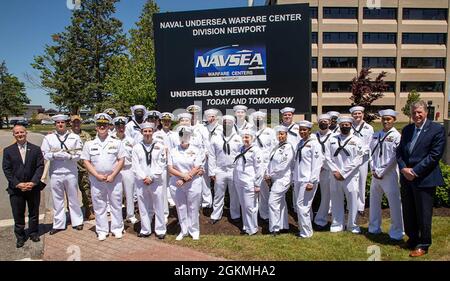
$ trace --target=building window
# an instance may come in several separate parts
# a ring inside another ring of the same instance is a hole
[[[387,86],[387,88],[385,92],[395,92],[395,82],[386,82]]]
[[[331,92],[329,93],[336,92],[351,92],[351,82],[349,81],[347,82],[323,82],[323,92]]]
[[[396,39],[397,36],[396,33],[391,33],[371,32],[364,32],[363,35],[363,43],[366,44],[396,44],[397,40]]]
[[[357,33],[355,32],[324,32],[323,35],[323,43],[327,44],[328,43],[350,43],[357,44]]]
[[[446,34],[444,33],[403,33],[402,36],[402,43],[405,44],[446,44]]]
[[[323,10],[324,13],[323,18],[326,19],[357,19],[358,15],[357,8],[339,7],[324,7]]]
[[[317,19],[318,17],[318,7],[311,7],[309,8],[310,12],[310,18],[313,19]]]
[[[441,58],[419,57],[404,57],[402,58],[401,67],[404,68],[443,68],[445,69],[446,60],[445,58]]]
[[[312,59],[311,64],[312,68],[317,69],[317,57],[312,57]]]
[[[401,91],[404,92],[410,92],[413,90],[415,90],[419,92],[443,92],[444,90],[444,82],[401,82]]]
[[[395,68],[396,66],[396,58],[394,57],[363,57],[363,67],[366,68]]]
[[[447,20],[447,9],[439,9],[417,8],[404,8],[403,11],[403,19],[410,20]]]
[[[397,19],[397,8],[388,8],[374,9],[364,8],[364,13],[363,18],[366,19]]]
[[[311,40],[313,44],[317,44],[318,40],[318,33],[316,32],[312,32],[311,35]]]
[[[355,57],[323,57],[323,68],[356,68],[357,66],[357,58]]]
[[[317,91],[317,82],[312,82],[311,87],[311,92],[316,93]]]

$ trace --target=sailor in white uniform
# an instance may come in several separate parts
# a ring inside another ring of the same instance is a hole
[[[236,156],[234,161],[235,165],[233,172],[234,183],[238,194],[242,212],[243,226],[242,232],[250,235],[255,235],[258,231],[258,194],[260,190],[261,183],[263,179],[264,167],[262,154],[259,148],[253,144],[255,134],[253,130],[241,130],[241,135],[243,143],[240,149],[240,153]]]
[[[288,218],[288,213],[285,195],[291,184],[293,163],[295,152],[291,144],[287,142],[287,127],[283,126],[276,126],[275,130],[278,139],[278,143],[272,150],[269,156],[268,166],[264,178],[266,183],[270,189],[269,202],[269,231],[275,236],[280,234],[280,230],[289,229]]]
[[[70,216],[72,227],[78,230],[83,230],[83,216],[78,196],[78,175],[77,162],[80,158],[82,146],[82,142],[79,136],[68,131],[66,127],[66,123],[69,118],[67,115],[56,115],[51,118],[55,121],[55,131],[45,136],[42,143],[41,148],[44,159],[50,162],[49,173],[53,204],[53,211],[54,215],[53,222],[53,228],[49,234],[52,235],[66,228],[66,217],[64,203],[66,195],[67,197],[69,206]]]
[[[323,155],[321,146],[315,137],[311,136],[312,123],[308,121],[301,121],[297,123],[299,127],[299,132],[301,139],[297,146],[294,161],[294,166],[293,175],[295,200],[297,211],[299,230],[298,237],[304,238],[308,238],[313,235],[311,211],[312,202],[319,183],[320,173],[323,163],[324,156]]]
[[[402,214],[401,200],[399,182],[399,173],[396,158],[396,149],[400,142],[401,136],[394,126],[397,114],[394,110],[388,109],[378,112],[382,119],[383,129],[373,135],[370,145],[371,153],[371,158],[370,165],[372,173],[372,178],[370,190],[369,232],[375,234],[381,233],[381,225],[382,219],[381,204],[383,193],[386,195],[389,205],[390,211],[391,225],[389,231],[390,238],[394,240],[402,240],[404,233]]]
[[[130,108],[132,113],[132,117],[131,121],[127,123],[125,131],[125,134],[129,137],[134,140],[134,143],[138,143],[141,142],[143,137],[141,131],[140,124],[141,124],[145,121],[145,117],[147,113],[147,110],[145,106],[141,105],[135,105]]]
[[[333,132],[334,133],[338,132],[339,128],[339,126],[337,124],[337,119],[339,118],[340,114],[339,112],[335,111],[330,111],[326,113],[326,114],[330,116],[330,123],[329,130]]]
[[[191,137],[193,133],[192,127],[180,126],[177,128],[180,138],[180,144],[169,152],[168,165],[168,170],[172,175],[169,185],[174,195],[181,231],[175,240],[181,240],[186,236],[190,234],[194,240],[198,240],[200,236],[199,221],[199,210],[202,198],[202,182],[203,178],[199,173],[201,165],[205,163],[205,153],[197,147],[190,144]]]
[[[230,115],[225,115],[222,119],[224,128],[212,136],[208,156],[208,171],[209,175],[214,183],[214,194],[213,211],[211,215],[211,223],[214,224],[218,222],[222,217],[223,209],[224,205],[225,193],[228,188],[230,203],[230,216],[233,221],[238,221],[240,218],[240,208],[239,199],[233,179],[234,158],[239,154],[242,143],[242,139],[233,129],[235,121],[234,117]]]
[[[108,135],[108,124],[113,121],[107,114],[101,113],[95,115],[97,136],[94,140],[86,142],[83,148],[81,157],[89,174],[91,185],[91,192],[96,222],[96,232],[100,241],[105,240],[110,231],[118,239],[122,238],[123,234],[124,226],[122,215],[122,176],[120,172],[124,164],[126,153],[121,141]],[[107,212],[107,201],[109,201],[111,208],[111,226],[109,227]]]
[[[253,124],[252,124],[246,120],[247,113],[248,109],[247,106],[243,105],[235,105],[233,108],[234,114],[236,118],[236,121],[234,127],[235,132],[239,135],[242,130],[251,129],[253,129]]]
[[[361,139],[353,135],[351,128],[353,121],[353,117],[341,116],[338,120],[340,134],[333,134],[328,144],[328,148],[326,151],[326,158],[332,174],[330,185],[330,189],[332,210],[332,223],[330,229],[331,232],[339,232],[344,230],[344,217],[345,213],[344,206],[344,195],[347,203],[348,215],[346,230],[355,233],[360,233],[360,228],[356,223],[359,180],[359,166],[361,165],[364,152],[364,147]]]
[[[117,110],[113,108],[109,108],[105,110],[104,110],[103,114],[104,113],[108,114],[111,118],[111,120],[115,120],[113,119],[120,115],[119,114]],[[116,129],[114,124],[112,123],[110,123],[109,126],[109,134],[114,137],[116,136]]]
[[[165,170],[167,166],[167,161],[168,151],[166,146],[161,142],[153,139],[153,133],[156,124],[147,122],[141,125],[143,137],[143,141],[133,147],[132,156],[133,169],[136,180],[137,188],[139,210],[141,221],[141,230],[137,237],[149,237],[152,232],[151,228],[153,212],[155,216],[155,230],[156,236],[160,239],[164,239],[166,234],[166,224],[164,211],[165,207],[164,194],[166,191],[163,184],[166,176]]]

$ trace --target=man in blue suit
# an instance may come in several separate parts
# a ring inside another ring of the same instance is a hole
[[[439,161],[442,157],[444,150],[446,138],[443,126],[437,123],[427,120],[427,104],[423,101],[419,101],[411,104],[411,116],[414,123],[406,126],[402,131],[402,135],[400,143],[397,150],[397,161],[399,166],[404,224],[406,234],[409,238],[407,243],[411,250],[410,257],[418,257],[426,254],[431,243],[431,234],[433,203],[433,198],[436,191],[436,186],[441,186],[445,184],[439,166]]]

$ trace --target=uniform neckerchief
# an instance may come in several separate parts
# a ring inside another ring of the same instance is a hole
[[[272,150],[269,162],[272,161],[273,158],[277,150],[281,148],[282,147],[287,144],[287,141],[286,141],[282,143],[278,143],[280,144]]]
[[[65,146],[65,142],[68,138],[69,134],[66,130],[66,132],[64,136],[63,134],[64,138],[65,139],[61,140],[60,136],[56,131],[55,134],[57,138],[60,143],[61,149],[69,150],[68,149],[66,145]]]
[[[147,151],[145,146],[144,143],[141,143],[142,146],[146,156],[146,160],[147,166],[151,166],[152,158],[152,152],[154,148],[155,143],[152,143],[150,147],[150,151],[149,152]]]
[[[223,145],[223,149],[224,153],[230,155],[231,151],[229,142],[232,138],[234,135],[234,133],[232,133],[228,139],[228,142],[226,139],[224,133],[222,136],[224,144]]]
[[[290,130],[294,127],[295,123],[293,124],[288,127],[288,131],[287,132],[293,136],[297,137],[298,135],[294,132],[293,132]]]
[[[352,137],[350,137],[347,141],[346,140],[342,146],[341,143],[340,137],[336,138],[338,139],[338,146],[339,146],[335,152],[334,155],[335,158],[340,152],[340,151],[344,151],[344,152],[346,156],[350,156],[350,154],[345,148],[346,145],[348,144]]]
[[[352,127],[354,131],[354,132],[362,137],[362,136],[361,132],[364,126],[365,122],[363,121],[359,127],[360,128],[356,128],[352,123]]]
[[[296,157],[297,157],[299,162],[301,162],[302,158],[302,150],[307,144],[307,143],[311,141],[311,139],[307,139],[309,140],[304,141],[303,145],[298,147],[297,150]],[[300,143],[299,144],[300,146]]]
[[[331,133],[328,134],[323,142],[320,139],[320,133],[318,132],[316,132],[317,139],[320,144],[322,148],[322,152],[325,153],[325,144],[331,135]]]
[[[378,141],[376,145],[373,149],[371,155],[372,157],[375,151],[378,147],[379,145],[379,157],[381,157],[383,152],[383,147],[382,145],[385,140],[388,136],[390,134],[394,131],[391,130],[387,132],[383,138],[378,137]]]
[[[241,150],[242,152],[238,155],[235,157],[234,164],[241,156],[243,159],[244,165],[246,164],[246,160],[245,155],[253,146],[250,146],[250,147],[242,151],[242,149],[244,149],[244,145]]]
[[[256,134],[256,139],[258,143],[258,145],[262,148],[263,148],[263,144],[260,138],[261,134],[263,133],[266,128],[263,128],[259,134],[257,136]]]

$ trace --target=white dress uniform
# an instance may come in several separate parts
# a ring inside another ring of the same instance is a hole
[[[278,232],[282,229],[289,229],[288,218],[288,213],[285,195],[291,185],[293,160],[295,154],[294,149],[290,143],[286,142],[279,144],[273,148],[269,156],[268,168],[265,175],[270,177],[272,182],[269,198],[269,232]]]
[[[271,128],[265,127],[255,132],[255,137],[253,143],[253,145],[258,147],[262,153],[263,165],[264,169],[266,169],[269,162],[271,150],[277,145],[277,141],[275,131]],[[270,192],[266,182],[262,181],[260,188],[259,197],[259,213],[261,218],[265,220],[269,219],[269,196]]]
[[[179,143],[179,136],[173,131],[171,130],[167,131],[162,130],[158,131],[162,135],[164,135],[165,145],[168,149],[169,151],[175,148]],[[170,190],[168,186],[169,179],[170,177],[168,172],[167,171],[167,167],[164,172],[166,174],[164,182],[164,185],[167,191],[166,192],[166,199],[168,203],[168,205],[173,206],[175,206],[175,203],[171,195]],[[168,207],[165,211],[166,218],[168,217],[169,213]]]
[[[362,161],[362,165],[358,168],[360,169],[359,174],[358,202],[358,211],[364,211],[365,207],[366,185],[368,170],[368,165],[370,157],[370,144],[372,136],[374,131],[372,126],[363,121],[360,125],[356,126],[352,126],[353,135],[360,138],[362,140],[364,155]]]
[[[323,227],[328,224],[328,216],[330,209],[331,198],[330,195],[330,184],[332,175],[329,166],[328,168],[328,163],[325,158],[326,151],[329,147],[329,142],[333,134],[331,130],[327,130],[329,131],[323,136],[320,132],[316,132],[316,138],[321,146],[321,150],[324,157],[323,165],[320,174],[320,178],[319,182],[321,199],[319,208],[314,219],[314,223],[318,225]]]
[[[360,232],[359,226],[356,224],[358,191],[359,183],[359,166],[361,165],[364,152],[363,144],[359,137],[355,137],[351,132],[346,136],[341,134],[337,135],[332,135],[326,153],[327,162],[331,172],[330,189],[332,209],[332,224],[330,228],[330,232],[338,232],[344,230],[344,195],[347,202],[348,213],[347,230],[356,233]],[[344,180],[339,182],[333,175],[333,171],[337,171],[343,176]]]
[[[127,123],[125,129],[125,135],[130,138],[133,139],[133,143],[138,144],[136,143],[140,143],[143,139],[143,136],[141,132],[141,128],[139,123],[133,117],[132,120]]]
[[[209,135],[210,133],[204,124],[199,123],[193,126],[192,144],[198,147],[206,156],[204,163],[201,165],[204,170],[204,173],[202,177],[202,199],[201,206],[205,208],[211,207],[213,201],[210,184],[210,180],[208,176],[207,165],[207,159],[208,147],[210,146],[209,139]]]
[[[234,132],[239,135],[244,130],[255,130],[254,125],[249,122],[245,120],[242,120],[244,121],[240,124],[235,123],[233,127]]]
[[[381,214],[381,204],[383,193],[385,193],[388,200],[390,210],[391,224],[389,232],[389,236],[395,240],[402,240],[404,231],[402,215],[401,200],[399,184],[399,173],[396,158],[396,150],[401,138],[400,134],[396,128],[392,128],[388,132],[380,131],[374,134],[370,146],[372,155],[370,163],[372,174],[383,178],[379,180],[372,176],[370,192],[369,233],[381,233],[382,212]]]
[[[240,208],[239,199],[233,179],[234,158],[240,153],[240,148],[242,145],[242,139],[233,131],[229,136],[225,136],[222,132],[219,134],[212,136],[209,148],[208,161],[208,166],[209,176],[216,176],[214,187],[214,196],[213,211],[211,215],[211,219],[216,220],[220,220],[222,216],[224,204],[225,193],[228,185],[228,190],[230,197],[230,213],[231,219],[236,219],[240,218]]]
[[[104,236],[108,235],[110,229],[113,234],[120,237],[124,229],[124,225],[122,215],[122,176],[119,172],[112,183],[98,181],[93,175],[89,174],[91,185],[91,193],[96,222],[96,234]],[[86,142],[83,148],[81,159],[90,161],[97,172],[103,174],[111,174],[120,159],[125,158],[127,153],[120,140],[114,139],[109,136],[102,142],[97,136],[94,140]],[[109,201],[111,209],[111,226],[109,228],[107,212],[107,201]]]
[[[263,159],[261,150],[255,146],[251,146],[248,148],[241,146],[239,155],[235,159],[235,166],[233,172],[234,183],[238,194],[242,212],[243,222],[243,231],[250,235],[252,235],[258,232],[258,197],[254,190],[255,186],[260,187],[263,179],[264,167]]]
[[[72,228],[83,224],[83,216],[78,196],[78,175],[77,162],[80,158],[82,147],[82,142],[79,136],[73,133],[66,131],[62,136],[56,132],[46,135],[43,140],[41,147],[44,159],[50,162],[49,170],[50,184],[52,194],[54,218],[53,219],[53,229],[66,229],[66,217],[64,204],[66,193],[68,201]]]
[[[198,239],[200,234],[199,223],[199,210],[202,198],[202,183],[203,177],[197,175],[190,181],[185,183],[180,187],[176,187],[176,182],[179,178],[175,176],[171,176],[169,184],[170,188],[174,197],[181,229],[181,234],[186,237],[189,233],[194,239]],[[203,166],[205,161],[205,155],[203,151],[192,145],[190,145],[186,150],[179,145],[177,147],[169,152],[168,164],[178,171],[184,173],[188,173],[195,167]]]
[[[320,173],[323,163],[324,156],[323,155],[321,146],[315,137],[310,136],[307,140],[301,139],[297,146],[294,161],[294,166],[293,175],[295,200],[297,211],[299,230],[299,236],[305,238],[311,237],[313,235],[311,211],[312,202],[319,183]],[[306,189],[307,184],[313,184],[313,189],[308,191]]]
[[[292,147],[296,148],[299,141],[300,141],[299,130],[298,124],[294,123],[288,124],[281,123],[283,124],[280,124],[288,129],[287,140],[292,146]]]
[[[142,142],[133,147],[132,157],[133,169],[136,180],[138,198],[138,202],[141,221],[141,234],[148,235],[152,233],[151,228],[152,216],[154,211],[155,217],[155,234],[162,235],[166,233],[164,194],[166,190],[164,187],[164,178],[168,175],[166,174],[167,164],[167,148],[164,144],[154,140],[152,144],[146,144]],[[147,177],[153,180],[150,185],[145,185],[143,181]]]
[[[135,220],[134,207],[135,182],[134,174],[132,167],[132,152],[134,144],[134,140],[126,136],[122,140],[118,139],[122,142],[122,146],[126,153],[124,165],[120,173],[122,176],[122,180],[123,190],[125,194],[126,200],[126,219],[131,220]]]

